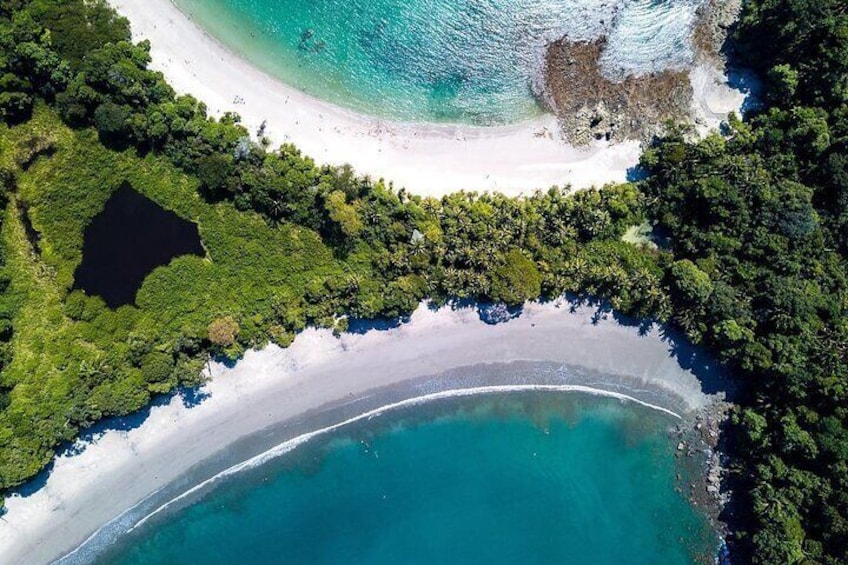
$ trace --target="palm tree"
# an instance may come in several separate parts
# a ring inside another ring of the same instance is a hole
[[[410,253],[414,256],[425,254],[427,250],[427,243],[423,236],[419,238],[413,238],[410,244]]]
[[[499,229],[495,229],[490,235],[490,242],[497,248],[502,250],[506,249],[511,242],[512,238],[512,234],[506,229],[501,228]]]
[[[575,257],[565,262],[563,269],[565,272],[572,276],[585,276],[588,270],[588,262],[581,257]]]
[[[106,361],[98,354],[96,358],[90,361],[86,360],[81,361],[79,371],[80,376],[86,381],[93,383],[99,383],[104,381],[111,374],[111,369]]]
[[[466,214],[460,214],[456,219],[457,224],[459,231],[463,233],[467,233],[471,230],[472,224],[470,217]]]
[[[284,215],[287,210],[287,206],[285,202],[282,198],[275,198],[271,200],[269,208],[269,213],[272,218],[277,221],[281,219]]]

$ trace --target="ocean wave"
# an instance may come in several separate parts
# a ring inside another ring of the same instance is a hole
[[[576,392],[617,399],[639,405],[665,414],[677,419],[682,419],[681,415],[669,409],[643,401],[628,395],[581,385],[498,385],[455,389],[431,393],[391,403],[368,411],[335,424],[302,434],[279,444],[253,457],[229,467],[163,503],[156,506],[154,501],[164,488],[156,491],[96,531],[78,547],[57,561],[58,565],[71,565],[79,563],[90,563],[95,556],[123,535],[129,534],[155,517],[213,487],[221,481],[245,471],[260,467],[291,452],[315,438],[329,434],[356,423],[366,421],[397,410],[442,400],[474,396],[527,392]]]

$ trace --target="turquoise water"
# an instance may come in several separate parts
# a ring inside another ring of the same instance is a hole
[[[569,563],[580,564],[690,564],[713,554],[717,539],[704,518],[676,489],[679,469],[668,430],[675,423],[670,417],[639,406],[584,395],[546,393],[450,400],[383,415],[337,435],[315,439],[278,459],[227,479],[195,504],[151,521],[120,541],[99,562],[114,564],[193,563],[272,563],[461,564]]]
[[[691,62],[690,32],[699,0],[218,0],[174,0],[182,10],[224,44],[275,77],[314,96],[362,112],[401,121],[457,122],[487,125],[518,122],[541,113],[536,93],[540,92],[545,46],[565,36],[578,41],[608,37],[602,68],[612,77],[680,67]]]

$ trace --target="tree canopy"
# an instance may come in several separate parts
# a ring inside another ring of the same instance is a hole
[[[211,120],[203,104],[190,96],[176,96],[160,73],[148,69],[150,44],[131,44],[127,24],[101,0],[0,0],[0,179],[3,189],[0,267],[0,490],[20,485],[49,463],[57,446],[101,418],[140,409],[154,395],[197,382],[206,354],[234,355],[272,340],[285,346],[307,323],[342,330],[350,317],[404,316],[425,298],[441,301],[470,298],[511,303],[569,293],[599,297],[626,314],[666,321],[707,347],[736,374],[743,396],[726,432],[735,495],[730,520],[734,562],[836,564],[848,562],[848,262],[848,11],[843,0],[747,0],[734,33],[737,61],[756,70],[765,81],[763,106],[743,120],[730,119],[725,130],[695,141],[677,127],[643,153],[644,181],[573,193],[556,188],[517,200],[494,194],[458,193],[439,199],[417,197],[344,168],[319,165],[288,144],[267,152],[231,115]],[[111,310],[98,298],[71,291],[85,227],[116,188],[126,181],[162,205],[198,223],[209,258],[185,257],[148,275],[135,305]],[[667,249],[621,241],[627,229],[648,221],[669,240]],[[28,218],[41,240],[35,246],[21,218]]]

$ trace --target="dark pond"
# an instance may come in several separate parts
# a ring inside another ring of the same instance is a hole
[[[107,202],[102,212],[94,218],[84,233],[83,261],[76,271],[74,288],[81,289],[88,295],[100,295],[111,308],[133,303],[137,292],[146,276],[158,266],[167,265],[173,258],[188,254],[204,256],[204,252],[196,225],[163,208],[153,201],[135,191],[130,185],[124,183]]]

